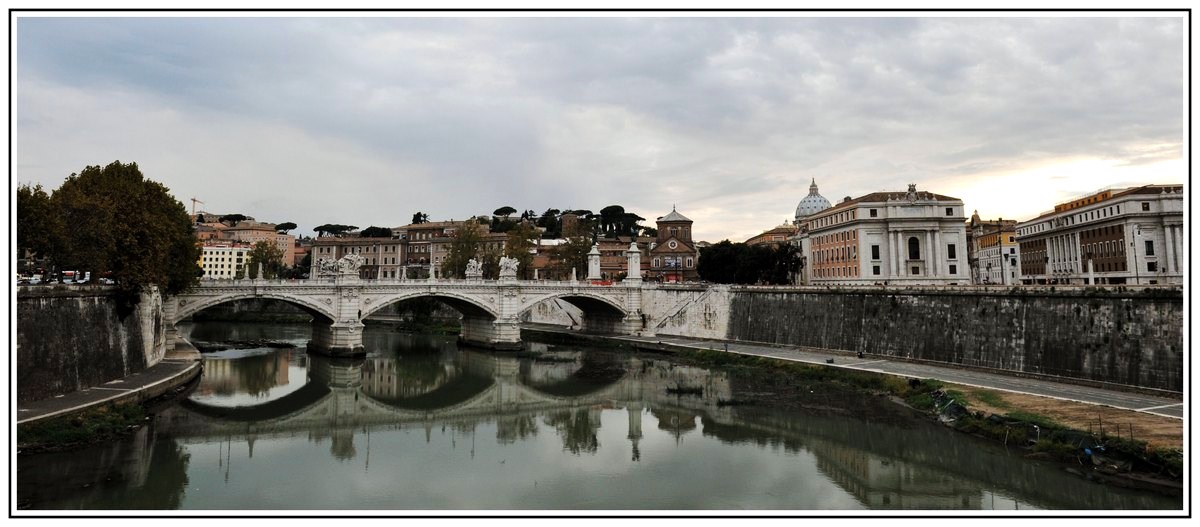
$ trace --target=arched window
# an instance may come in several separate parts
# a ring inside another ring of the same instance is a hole
[[[908,241],[908,251],[910,260],[920,260],[920,243],[917,237],[910,237]]]

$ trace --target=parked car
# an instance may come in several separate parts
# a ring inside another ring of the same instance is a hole
[[[111,285],[115,284],[115,281],[111,279],[107,278],[100,278],[100,284],[105,285]]]

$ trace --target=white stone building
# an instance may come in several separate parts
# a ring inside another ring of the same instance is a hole
[[[967,240],[963,203],[960,199],[918,190],[910,184],[907,192],[879,192],[852,199],[848,197],[840,203],[797,221],[801,231],[797,236],[805,261],[801,282],[810,285],[954,285],[970,283],[967,255]]]
[[[1122,189],[1107,189],[1056,205],[1055,209],[1017,225],[1017,239],[1020,246],[1022,284],[1139,284],[1182,284],[1185,261],[1183,219],[1183,185],[1146,185]]]
[[[228,244],[203,245],[200,264],[204,272],[203,279],[233,279],[237,277],[238,273],[246,262],[248,253],[252,248],[247,244],[241,244],[232,243]]]

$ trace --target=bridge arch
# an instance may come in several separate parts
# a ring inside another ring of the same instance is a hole
[[[563,300],[582,310],[585,316],[592,314],[598,314],[612,316],[625,317],[631,313],[618,300],[606,295],[588,292],[565,291],[536,296],[523,303],[519,309],[518,316],[522,316],[541,303],[552,300]]]
[[[466,317],[483,317],[494,320],[500,318],[500,314],[496,306],[486,300],[470,295],[452,291],[424,291],[410,291],[387,296],[372,302],[369,307],[364,307],[361,314],[361,318],[365,318],[386,307],[397,303],[420,298],[432,298],[442,302],[461,313]]]
[[[199,312],[212,307],[226,303],[250,299],[269,299],[283,301],[296,306],[300,308],[314,317],[314,322],[332,323],[335,319],[335,315],[331,306],[324,305],[314,299],[278,293],[268,292],[239,291],[196,299],[180,298],[172,324],[176,323]]]

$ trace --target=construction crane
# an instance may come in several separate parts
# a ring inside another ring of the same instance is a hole
[[[202,204],[206,203],[204,202],[199,200],[193,197],[192,199],[191,197],[192,207],[192,217],[195,218],[196,212],[196,208],[195,208],[197,203]]]

